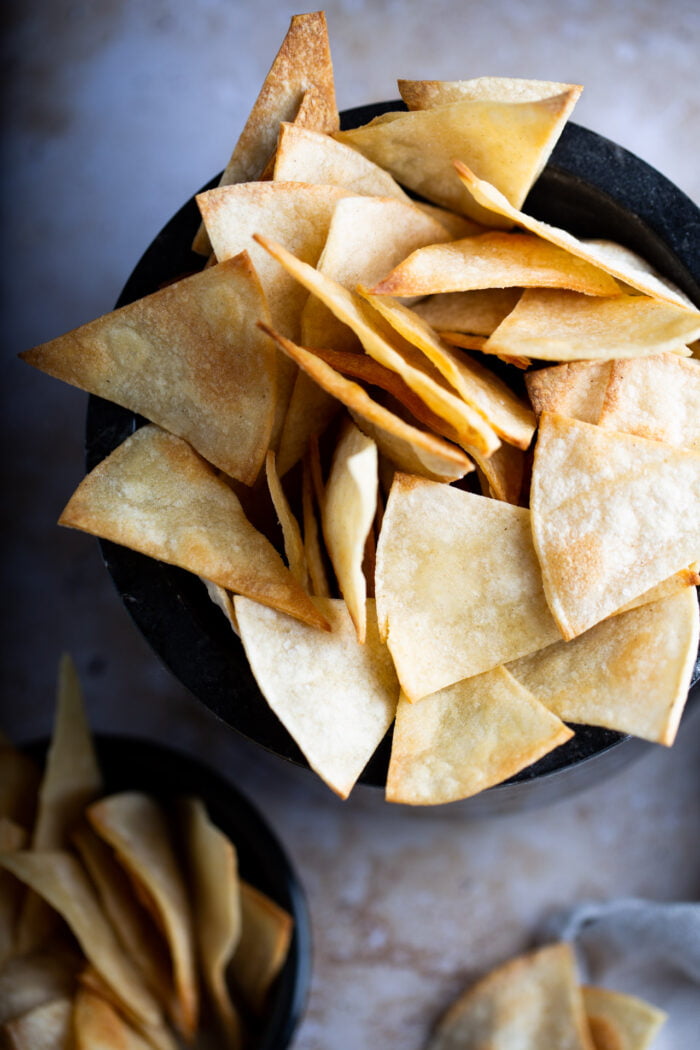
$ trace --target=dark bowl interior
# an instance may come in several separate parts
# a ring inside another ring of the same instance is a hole
[[[565,128],[547,166],[531,191],[523,210],[554,225],[563,226],[580,237],[615,239],[642,255],[700,306],[700,210],[675,186],[643,161],[606,139],[571,122]],[[103,559],[130,614],[160,658],[190,691],[229,726],[275,754],[306,767],[302,753],[262,697],[239,642],[222,613],[211,602],[202,583],[194,575],[102,540]],[[193,198],[176,214],[152,242],[128,280],[117,304],[121,306],[152,292],[174,278],[201,269],[204,260],[189,249],[199,223],[199,212]],[[577,725],[575,738],[487,794],[499,793],[512,799],[520,789],[554,773],[567,774],[582,763],[633,742],[617,732]],[[86,438],[86,469],[92,469],[144,421],[127,410],[94,396],[89,399]],[[390,751],[391,729],[359,779],[362,784],[384,787]],[[341,116],[343,127],[359,126],[382,112],[403,107],[401,102],[389,102],[348,110]],[[693,685],[700,679],[700,659],[693,672]]]
[[[146,740],[115,735],[97,737],[95,741],[106,794],[129,790],[141,790],[166,804],[181,796],[193,795],[203,799],[212,820],[235,844],[240,875],[290,913],[294,920],[294,931],[287,960],[270,993],[266,1011],[252,1044],[255,1050],[282,1050],[289,1045],[306,1006],[311,975],[312,951],[310,921],[304,892],[288,857],[269,826],[253,805],[230,782],[190,756]],[[25,749],[40,761],[44,759],[48,743],[44,741],[29,746]]]

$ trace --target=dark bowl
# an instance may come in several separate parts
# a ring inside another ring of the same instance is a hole
[[[202,799],[212,820],[235,844],[240,875],[290,913],[294,920],[294,930],[287,959],[270,993],[264,1018],[254,1035],[253,1050],[282,1050],[289,1046],[305,1009],[310,983],[312,960],[311,928],[305,896],[298,878],[285,851],[260,813],[230,782],[192,757],[144,739],[106,735],[96,737],[95,741],[106,794],[129,790],[143,791],[167,804],[179,796],[194,795]],[[47,747],[46,741],[25,748],[37,760],[43,761]]]
[[[613,239],[640,253],[700,306],[700,210],[675,186],[647,164],[609,140],[569,122],[526,202],[524,210],[552,224],[562,226],[578,236]],[[230,727],[270,751],[301,766],[308,766],[301,752],[262,697],[239,642],[222,613],[211,602],[202,583],[194,575],[102,540],[103,559],[130,614],[156,653],[183,684]],[[578,727],[574,738],[504,784],[487,791],[470,805],[474,811],[495,812],[548,801],[599,780],[603,773],[613,771],[642,749],[640,742],[602,728]],[[121,306],[150,293],[172,279],[202,268],[203,258],[191,252],[190,245],[200,220],[194,197],[167,224],[146,251],[127,282],[117,304]],[[144,421],[119,406],[93,396],[89,399],[86,439],[86,464],[89,471],[124,440]],[[391,730],[359,778],[362,785],[385,786]],[[358,126],[389,109],[406,108],[398,101],[346,110],[341,116],[343,128]],[[692,681],[700,679],[700,664],[696,664]]]

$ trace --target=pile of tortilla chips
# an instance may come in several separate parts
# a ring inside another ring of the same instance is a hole
[[[390,726],[394,724],[387,799],[425,805],[462,799],[514,775],[574,735],[568,722],[601,726],[671,745],[679,723],[698,646],[697,564],[700,557],[700,362],[689,347],[700,338],[700,313],[685,295],[624,246],[575,238],[521,210],[581,92],[578,85],[491,77],[449,83],[400,81],[408,110],[385,113],[364,127],[339,132],[325,18],[317,13],[295,16],[219,186],[198,196],[203,222],[194,245],[208,254],[205,269],[22,356],[36,366],[150,420],[84,479],[62,514],[61,524],[85,530],[198,574],[237,632],[263,695],[325,783],[345,798]]]
[[[13,1050],[177,1050],[179,1035],[190,1045],[214,1045],[239,1050],[251,1045],[270,990],[285,961],[292,934],[293,918],[275,902],[238,876],[236,847],[210,819],[201,799],[172,799],[172,806],[135,790],[104,797],[102,779],[84,712],[79,682],[70,658],[62,658],[55,727],[43,774],[29,757],[0,740],[0,1035]]]
[[[560,1050],[646,1050],[667,1018],[665,1013],[638,997],[598,987],[581,985],[578,980],[573,952],[569,944],[563,942],[551,944],[513,959],[494,970],[466,991],[449,1007],[430,1039],[427,1050],[512,1050],[542,1050],[555,1047]]]

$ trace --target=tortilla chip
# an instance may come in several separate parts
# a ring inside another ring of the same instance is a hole
[[[267,995],[283,966],[289,950],[293,933],[293,917],[270,898],[242,879],[240,885],[241,921],[241,936],[229,970],[234,983],[240,991],[245,1001],[254,1012],[261,1014],[264,1010]]]
[[[425,109],[460,101],[491,100],[501,102],[533,102],[555,97],[567,92],[571,92],[571,109],[583,90],[581,86],[563,83],[528,79],[485,76],[462,81],[398,80],[398,86],[402,98],[410,110]]]
[[[573,736],[570,730],[501,666],[491,671],[460,681],[413,704],[403,695],[398,704],[386,790],[387,801],[419,805],[445,804],[469,797],[512,776]]]
[[[485,232],[486,227],[455,212],[420,200],[416,200],[412,203],[427,216],[438,221],[450,235],[450,239],[455,240]]]
[[[409,202],[377,197],[349,197],[338,202],[329,229],[325,246],[318,262],[317,270],[352,293],[359,284],[372,285],[418,247],[450,239],[449,234],[439,222],[429,217]],[[310,295],[306,303],[302,317],[302,343],[306,346],[332,347],[337,350],[352,350],[359,347],[358,334],[334,314],[328,306],[315,295]]]
[[[524,508],[413,477],[397,474],[388,500],[378,545],[375,583],[379,624],[393,657],[402,687],[409,700],[417,700],[470,676],[476,675],[556,641],[560,636],[545,599],[541,575],[531,538],[530,512]]]
[[[426,1050],[463,1050],[487,1047],[491,1050],[511,1050],[515,1047],[550,1048],[560,1050],[595,1050],[588,1031],[581,993],[577,980],[573,951],[568,944],[561,943],[547,946],[512,960],[494,970],[468,990],[447,1010]]]
[[[295,257],[280,245],[256,235],[256,239],[298,280],[324,303],[340,320],[349,325],[358,336],[367,352],[376,360],[399,373],[411,388],[423,399],[430,409],[446,421],[453,429],[461,444],[472,446],[487,454],[500,444],[494,433],[481,416],[465,403],[449,388],[433,365],[410,343],[389,329],[387,334],[382,329],[381,322],[376,322],[358,296]]]
[[[531,234],[491,231],[443,245],[435,244],[416,249],[370,290],[377,295],[410,296],[509,287],[563,288],[594,296],[614,296],[620,294],[621,288],[614,279],[592,264],[577,258],[558,246]]]
[[[695,588],[687,587],[681,593],[609,618],[570,642],[561,641],[508,665],[508,670],[551,711],[567,722],[602,726],[669,746],[673,743],[687,697],[698,648],[698,602]]]
[[[525,382],[532,405],[537,416],[544,412],[552,412],[594,424],[599,422],[613,363],[608,361],[573,361],[526,373]]]
[[[516,505],[520,504],[523,493],[526,463],[526,454],[520,449],[508,444],[503,444],[490,456],[485,458],[472,450],[472,455],[474,459],[484,495]]]
[[[152,1044],[144,1039],[126,1022],[108,1002],[86,988],[80,988],[75,999],[73,1017],[74,1050],[151,1050]]]
[[[129,1017],[147,1024],[159,1024],[161,1017],[156,1001],[144,986],[140,975],[124,952],[109,922],[105,916],[98,898],[84,869],[74,856],[66,851],[22,851],[0,855],[0,865],[28,885],[54,908],[68,924],[86,957],[95,967]]]
[[[182,801],[179,808],[190,875],[195,927],[203,983],[209,994],[228,1047],[234,1050],[241,1045],[241,1022],[229,992],[226,980],[226,968],[234,953],[240,938],[242,921],[236,850],[232,843],[211,821],[201,799],[189,798]]]
[[[611,990],[583,985],[582,990],[584,1008],[590,1029],[595,1050],[647,1050],[655,1036],[667,1019],[666,1013],[637,997]]]
[[[210,579],[227,590],[242,593],[276,606],[323,628],[323,619],[267,539],[249,524],[233,491],[185,442],[150,425],[137,431],[91,472],[80,484],[60,518],[60,524],[90,532]]]
[[[485,336],[490,335],[493,331],[515,306],[521,294],[521,289],[495,289],[491,288],[474,291],[439,294],[424,298],[413,306],[414,311],[428,324],[438,332],[449,331]]]
[[[315,130],[333,132],[339,125],[331,57],[324,11],[293,15],[287,34],[269,71],[220,181],[221,185],[249,182],[259,177],[275,148],[280,122],[293,120],[301,104],[310,108],[306,94],[312,92]],[[209,254],[210,247],[206,233],[200,228],[192,248],[203,254]]]
[[[345,426],[337,443],[326,488],[322,510],[323,531],[327,548],[341,592],[357,632],[358,643],[364,644],[366,635],[366,609],[367,585],[362,566],[366,541],[376,514],[378,487],[378,454],[376,444],[348,421]]]
[[[566,640],[576,637],[648,589],[700,558],[700,454],[543,412],[535,452],[531,489],[532,530],[549,606]]]
[[[688,356],[685,340],[700,331],[700,313],[694,314],[684,308],[647,297],[623,294],[613,298],[597,298],[559,289],[525,289],[518,303],[487,340],[482,349],[487,354],[504,354],[559,361],[595,359],[635,358],[669,351]]]
[[[464,401],[480,413],[497,434],[505,440],[522,448],[528,447],[534,433],[535,423],[532,412],[510,389],[504,382],[482,365],[464,355],[455,353],[443,342],[423,319],[410,309],[391,299],[363,293],[369,304],[406,340],[420,350],[443,377],[460,395]],[[484,448],[478,448],[479,453],[484,454]],[[471,446],[470,451],[477,447]]]
[[[262,288],[246,253],[171,285],[61,337],[20,355],[25,361],[54,376],[133,411],[189,442],[203,457],[233,477],[251,485],[259,472],[271,435],[276,399],[276,350],[255,324],[270,317]]]
[[[193,922],[187,891],[171,841],[166,819],[156,801],[148,796],[134,791],[111,796],[94,803],[87,810],[88,820],[99,836],[112,847],[118,859],[141,894],[155,921],[164,934],[169,950],[179,1009],[178,1026],[187,1039],[192,1037],[197,1029],[199,1002]]]
[[[346,379],[316,354],[298,346],[278,333],[267,331],[286,353],[293,357],[305,372],[349,409],[358,426],[376,442],[380,450],[404,470],[440,480],[455,480],[473,469],[473,464],[457,447],[404,421],[375,401],[357,384]]]
[[[696,307],[682,292],[650,267],[647,263],[634,253],[623,247],[606,241],[594,240],[583,241],[568,232],[527,215],[511,204],[500,190],[459,161],[455,161],[454,166],[461,181],[478,204],[495,212],[504,220],[517,225],[567,250],[572,254],[597,266],[615,278],[642,293],[662,301],[681,306],[697,313]]]
[[[302,370],[298,369],[283,424],[278,446],[277,466],[280,477],[284,476],[303,456],[310,440],[321,435],[340,409],[340,403],[329,394]]]
[[[404,186],[435,203],[489,225],[503,225],[499,218],[476,204],[469,193],[456,183],[450,170],[453,158],[460,157],[482,177],[497,186],[515,207],[520,207],[532,184],[546,162],[578,95],[567,89],[558,96],[526,102],[501,102],[482,99],[459,101],[429,109],[387,115],[360,128],[335,133],[334,137],[356,149],[388,171]],[[508,143],[507,151],[503,150],[503,141]]]
[[[378,639],[374,601],[367,600],[367,631],[365,645],[358,644],[355,629],[344,602],[339,599],[315,599],[332,626],[331,633],[317,632],[249,600],[236,597],[235,603],[243,644],[254,675],[264,696],[305,755],[312,769],[342,798],[346,798],[394,718],[398,693],[398,687],[390,655]]]
[[[2,1032],[6,1040],[7,1050],[72,1050],[71,1029],[72,1004],[69,999],[61,998],[40,1005],[4,1025]]]
[[[217,584],[202,577],[200,577],[207,590],[208,595],[214,604],[223,612],[230,624],[234,634],[238,635],[239,633],[232,600],[230,593],[224,588]]]
[[[680,358],[674,353],[631,361],[617,361],[612,364],[610,377],[598,422],[603,427],[700,451],[700,362],[695,359]]]
[[[327,135],[288,123],[281,123],[273,177],[275,181],[299,182],[342,187],[356,194],[377,197],[393,198],[408,203],[410,199],[388,172],[365,158],[362,154]]]

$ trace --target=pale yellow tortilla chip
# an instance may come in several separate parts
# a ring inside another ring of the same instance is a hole
[[[342,431],[335,450],[322,504],[322,526],[327,549],[340,590],[356,629],[358,642],[364,645],[366,634],[366,611],[367,583],[362,569],[366,541],[376,515],[378,492],[378,454],[376,444],[349,421]]]
[[[517,304],[486,341],[481,350],[487,354],[519,356],[546,360],[565,361],[596,359],[634,358],[668,352],[689,356],[685,341],[700,331],[700,316],[676,305],[637,295],[621,295],[609,298],[590,297],[577,292],[555,289],[525,289]]]
[[[677,595],[611,617],[569,642],[561,641],[508,665],[508,670],[550,710],[567,722],[601,726],[670,746],[674,740],[688,693],[692,673],[698,650],[698,599],[694,588],[689,587]]]
[[[461,162],[455,161],[455,168],[460,179],[476,202],[485,208],[491,209],[509,223],[516,224],[567,250],[572,254],[597,266],[615,278],[642,293],[665,302],[682,306],[696,313],[697,309],[685,294],[656,272],[634,253],[611,242],[591,240],[580,240],[568,232],[527,215],[509,202],[503,192]]]
[[[317,270],[352,293],[358,284],[371,285],[419,247],[448,240],[450,235],[440,223],[426,215],[410,202],[378,197],[348,197],[337,203],[324,248],[317,265]],[[359,348],[358,334],[334,314],[331,309],[315,295],[310,295],[303,309],[301,342],[304,346],[351,350]]]
[[[617,282],[597,267],[575,256],[554,244],[531,234],[491,231],[445,244],[434,244],[414,250],[370,290],[377,295],[410,296],[512,287],[563,288],[594,296],[615,296],[622,292]]]
[[[557,640],[560,636],[545,599],[540,571],[531,538],[530,512],[524,508],[418,478],[397,474],[388,500],[378,545],[375,584],[379,625],[394,659],[401,685],[408,698],[415,701],[464,678],[479,674]]]
[[[347,379],[313,352],[300,347],[272,330],[268,331],[284,352],[291,356],[309,376],[348,408],[359,427],[375,441],[388,458],[407,471],[437,479],[451,481],[463,476],[474,468],[471,460],[457,447],[408,423],[372,399],[361,386]]]
[[[13,853],[0,855],[0,865],[27,884],[56,910],[68,924],[87,959],[93,964],[129,1017],[147,1024],[159,1024],[161,1017],[160,1010],[153,996],[144,986],[140,975],[122,948],[102,908],[96,893],[83,867],[74,856],[66,851],[20,851]]]
[[[3,1045],[9,1050],[72,1050],[71,1030],[72,1004],[69,999],[63,998],[47,1002],[8,1022],[0,1032],[5,1038]]]
[[[638,997],[612,990],[584,985],[582,989],[583,1003],[595,1050],[647,1050],[668,1016],[665,1012]]]
[[[100,837],[112,847],[119,861],[141,893],[168,945],[179,1010],[178,1027],[187,1039],[196,1033],[199,1011],[199,996],[196,962],[194,920],[186,886],[171,839],[165,815],[155,800],[139,792],[133,791],[110,796],[92,804],[86,814],[91,825]]]
[[[256,239],[292,275],[327,306],[337,318],[350,326],[359,338],[366,351],[379,362],[399,373],[409,386],[424,400],[428,407],[450,425],[462,445],[472,446],[487,454],[499,446],[498,438],[482,417],[454,393],[431,362],[410,343],[388,327],[388,331],[376,314],[372,315],[360,297],[297,258],[279,244],[256,235]]]
[[[700,454],[547,413],[542,413],[534,459],[531,489],[532,530],[549,606],[566,640],[577,636],[659,582],[700,559]]]
[[[532,184],[546,162],[576,99],[573,90],[565,90],[559,95],[527,102],[502,102],[483,99],[459,101],[429,109],[387,115],[361,128],[335,133],[334,137],[356,149],[388,171],[403,185],[435,203],[489,225],[504,225],[499,216],[485,210],[455,181],[450,169],[453,158],[459,158],[471,166],[482,178],[494,183],[515,207],[520,207]]]
[[[90,532],[206,577],[228,590],[238,592],[275,605],[318,626],[324,626],[323,619],[267,539],[248,522],[233,491],[185,442],[150,425],[137,431],[83,480],[60,517],[60,524]]]
[[[402,98],[410,110],[431,108],[459,101],[492,100],[502,102],[532,102],[558,96],[566,92],[571,92],[571,109],[584,89],[579,85],[528,79],[485,76],[468,80],[454,81],[408,80],[398,79],[398,86]]]
[[[490,335],[493,331],[514,307],[520,297],[521,289],[484,289],[476,291],[438,294],[424,298],[413,306],[414,311],[427,323],[438,332],[449,331],[485,336]]]
[[[362,154],[327,135],[287,122],[281,123],[273,177],[274,181],[298,182],[339,186],[358,194],[369,196],[392,198],[408,203],[410,199],[388,172],[365,158]]]
[[[617,361],[612,364],[610,377],[598,422],[603,427],[700,451],[700,361],[678,357],[675,353],[631,361]]]
[[[166,287],[59,338],[20,355],[28,363],[60,379],[128,408],[189,442],[206,460],[249,485],[257,478],[271,435],[277,397],[276,350],[255,323],[270,318],[262,287],[246,253]]]
[[[589,1033],[572,949],[567,943],[549,945],[513,959],[492,971],[461,995],[445,1013],[428,1045],[427,1050],[525,1050],[595,1050]]]
[[[73,1009],[72,1029],[73,1035],[73,1050],[151,1050],[152,1044],[144,1038],[124,1020],[108,1002],[87,988],[81,987],[76,994]]]
[[[501,438],[521,448],[527,448],[534,434],[535,420],[530,408],[519,399],[504,382],[482,365],[470,358],[455,352],[443,342],[425,321],[413,311],[400,303],[382,296],[371,295],[360,289],[367,301],[406,340],[420,350],[440,374],[461,397],[480,414]],[[493,453],[497,449],[483,449],[473,445],[469,448],[485,455]]]
[[[242,922],[237,858],[236,849],[223,832],[212,823],[202,800],[188,797],[181,802],[178,812],[181,820],[189,870],[200,965],[204,983],[212,1002],[229,1050],[238,1050],[242,1037],[240,1017],[229,992],[226,979],[226,967],[234,954],[240,938]]]
[[[418,805],[444,804],[466,798],[499,783],[528,766],[574,735],[570,730],[501,666],[491,671],[462,680],[413,704],[403,694],[398,705],[386,786],[386,801]]]
[[[249,182],[258,178],[275,149],[280,122],[294,120],[301,106],[308,110],[303,122],[308,126],[311,110],[315,130],[323,132],[336,130],[339,125],[332,65],[325,14],[321,11],[292,16],[290,27],[274,60],[222,176],[220,185]],[[194,250],[208,255],[210,247],[205,231],[200,228],[193,245]]]
[[[254,675],[265,698],[305,755],[312,769],[342,798],[346,798],[394,718],[399,689],[390,655],[378,638],[373,600],[367,600],[367,629],[365,645],[358,644],[355,628],[342,599],[315,599],[332,626],[331,633],[321,633],[247,599],[236,597],[235,603],[243,644]]]
[[[263,1013],[269,991],[283,967],[287,957],[294,929],[293,917],[268,896],[242,879],[240,885],[241,921],[241,934],[238,946],[229,968],[229,973],[247,1005],[257,1014]]]
[[[537,416],[544,412],[552,412],[590,423],[598,423],[600,418],[613,363],[608,361],[575,361],[528,372],[525,376],[525,382],[532,405]]]

